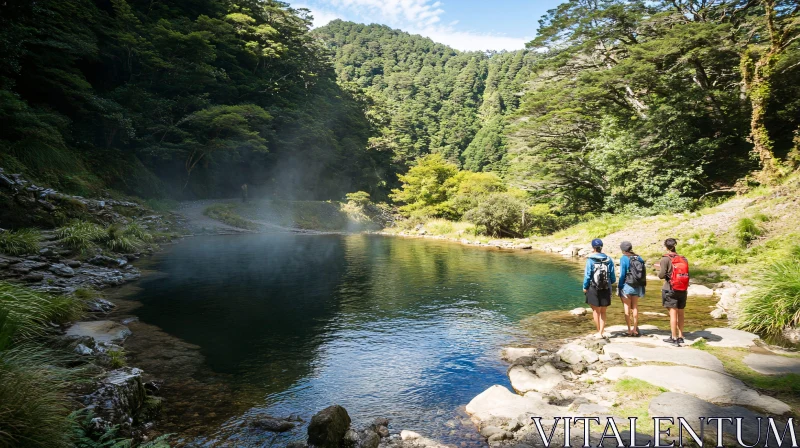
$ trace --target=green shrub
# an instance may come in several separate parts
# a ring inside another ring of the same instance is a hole
[[[754,240],[763,234],[763,230],[750,218],[742,218],[737,223],[735,229],[736,238],[741,247],[745,248]]]
[[[39,249],[39,244],[41,236],[38,230],[32,229],[22,229],[14,231],[4,231],[0,233],[0,252],[12,255],[20,255],[36,253]]]
[[[132,223],[126,226],[119,224],[113,224],[105,228],[97,224],[84,221],[74,221],[67,226],[57,229],[56,233],[59,238],[60,242],[71,249],[84,252],[97,245],[101,245],[115,252],[135,252],[141,249],[145,242],[153,241],[153,236],[137,223]]]
[[[464,219],[484,228],[487,235],[497,237],[507,236],[508,237],[516,237],[521,235],[523,203],[510,195],[505,193],[497,193],[490,196],[477,207],[469,211],[464,215]]]
[[[771,336],[779,335],[786,326],[800,326],[800,261],[795,259],[777,261],[760,268],[753,277],[755,281],[754,289],[746,296],[741,305],[740,316],[737,322],[737,327],[744,330]]]
[[[367,206],[371,201],[369,193],[362,191],[355,192],[346,194],[346,198],[348,202],[352,202],[356,205],[363,207]]]

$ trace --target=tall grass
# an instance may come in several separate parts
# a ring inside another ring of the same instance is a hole
[[[742,248],[746,248],[751,242],[763,234],[763,230],[757,225],[753,219],[747,218],[742,218],[737,223],[735,229],[735,235],[738,242]]]
[[[41,236],[38,230],[32,229],[22,229],[11,232],[11,230],[0,232],[0,252],[11,255],[22,255],[36,253],[39,249],[39,244]]]
[[[68,418],[70,402],[65,389],[77,376],[78,371],[58,366],[60,354],[37,345],[23,344],[4,351],[0,351],[0,446],[17,447],[60,447],[69,446],[71,436],[70,423]]]
[[[84,252],[96,246],[100,245],[116,252],[134,252],[140,250],[145,244],[153,241],[154,237],[137,223],[132,223],[125,226],[118,224],[113,224],[105,228],[97,224],[84,221],[74,221],[68,225],[57,229],[56,234],[62,244],[74,250]]]
[[[0,281],[0,446],[68,447],[71,435],[68,418],[70,402],[66,393],[67,386],[82,374],[81,370],[66,368],[75,356],[68,352],[50,349],[41,344],[42,336],[46,335],[50,322],[61,323],[79,317],[81,310],[81,302],[74,297],[53,296],[36,292],[15,284]]]
[[[13,331],[12,336],[26,339],[40,335],[50,322],[61,323],[75,319],[80,316],[82,306],[79,300],[66,296],[53,296],[33,291],[15,284],[0,281],[0,327],[6,331]]]
[[[755,289],[746,296],[741,306],[737,327],[744,330],[771,336],[779,335],[786,326],[800,326],[800,258],[791,258],[777,261],[759,269],[755,276]],[[795,248],[794,253],[799,252]]]

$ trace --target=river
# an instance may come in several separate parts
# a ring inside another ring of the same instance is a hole
[[[182,433],[181,443],[195,446],[279,446],[304,436],[304,426],[280,436],[253,430],[246,422],[263,415],[285,417],[294,413],[306,421],[318,410],[335,403],[346,407],[356,426],[367,424],[375,417],[390,417],[392,430],[410,429],[444,442],[471,446],[480,444],[462,409],[473,397],[495,383],[509,387],[505,364],[498,357],[503,345],[530,342],[519,324],[522,319],[541,311],[569,309],[582,304],[579,266],[558,257],[536,252],[478,249],[445,242],[364,235],[310,235],[278,233],[274,234],[195,237],[182,240],[146,262],[147,275],[114,298],[124,302],[121,313],[138,317],[139,321],[130,325],[135,333],[126,344],[131,365],[141,366],[164,383],[163,394],[168,398],[162,430]]]

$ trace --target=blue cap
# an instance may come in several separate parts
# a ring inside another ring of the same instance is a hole
[[[598,238],[593,240],[592,240],[591,244],[593,248],[603,247],[604,245],[602,240]]]

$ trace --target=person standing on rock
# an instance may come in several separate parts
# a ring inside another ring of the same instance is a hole
[[[242,202],[244,203],[247,202],[248,198],[248,186],[245,182],[241,187]]]
[[[620,248],[623,254],[620,261],[620,281],[618,285],[618,294],[623,303],[624,312],[626,323],[628,327],[627,336],[640,337],[638,325],[638,299],[645,296],[646,276],[646,269],[644,260],[638,255],[633,252],[632,243],[624,241],[620,244]]]
[[[657,266],[659,278],[665,280],[662,289],[662,305],[669,310],[671,334],[672,335],[663,341],[680,347],[684,342],[683,334],[684,322],[684,311],[687,301],[687,294],[689,283],[689,273],[688,260],[676,252],[677,241],[673,238],[667,238],[664,243],[667,252],[661,259]]]
[[[616,282],[615,269],[615,265],[612,259],[602,252],[603,248],[603,242],[599,239],[594,239],[591,244],[595,252],[587,258],[583,286],[583,290],[586,297],[586,303],[591,306],[593,313],[593,317],[597,331],[597,338],[601,338],[605,337],[604,333],[606,321],[606,314],[607,308],[611,303],[611,286]]]

